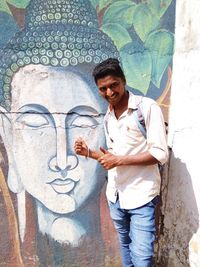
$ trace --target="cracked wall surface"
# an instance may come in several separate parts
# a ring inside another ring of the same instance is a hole
[[[159,244],[159,260],[160,266],[179,267],[191,266],[194,267],[200,266],[200,245],[199,222],[200,196],[199,167],[199,157],[200,141],[199,143],[200,127],[199,117],[200,111],[200,77],[199,73],[200,43],[199,18],[200,6],[198,0],[190,1],[177,1],[176,10],[175,37],[176,35],[175,49],[173,61],[173,73],[169,122],[169,144],[171,148],[171,155],[168,167],[168,174],[164,181],[164,189],[165,195],[163,207],[164,221],[163,234],[160,239]]]

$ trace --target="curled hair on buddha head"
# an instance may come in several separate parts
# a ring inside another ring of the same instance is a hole
[[[89,0],[30,0],[29,4],[26,9],[25,21],[25,25],[23,30],[15,34],[9,41],[4,49],[0,50],[0,105],[9,111],[11,106],[11,82],[14,75],[19,69],[29,64],[61,67],[65,68],[69,66],[74,67],[82,65],[91,66],[109,58],[119,58],[119,52],[111,38],[99,28],[98,19],[96,11]]]
[[[102,62],[95,66],[95,67],[92,74],[96,84],[98,80],[105,77],[106,76],[111,75],[116,77],[120,77],[126,84],[126,79],[123,71],[120,65],[120,63],[118,59],[114,58],[108,58],[108,59]]]

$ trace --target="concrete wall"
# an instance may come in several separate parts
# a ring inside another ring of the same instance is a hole
[[[175,34],[176,38],[173,62],[173,73],[171,99],[169,122],[169,144],[172,150],[167,172],[168,172],[168,179],[165,179],[162,190],[164,199],[163,208],[164,219],[163,224],[163,237],[162,234],[159,243],[159,258],[160,266],[178,267],[189,266],[196,267],[200,266],[200,234],[199,221],[200,199],[199,153],[200,147],[200,122],[199,118],[200,110],[200,77],[199,73],[200,65],[200,32],[199,27],[200,21],[199,17],[200,9],[200,2],[197,0],[184,1],[178,0],[176,6],[176,15]]]
[[[77,137],[85,138],[90,148],[97,149],[105,144],[102,122],[107,106],[99,96],[90,72],[96,64],[109,57],[120,58],[127,80],[127,88],[137,94],[149,96],[157,100],[163,109],[166,121],[168,118],[168,108],[171,84],[174,31],[175,1],[171,0],[160,1],[154,0],[145,1],[63,0],[1,0],[0,7],[0,135],[1,160],[0,179],[0,217],[5,219],[0,221],[0,266],[36,266],[105,267],[121,265],[117,238],[110,219],[105,194],[106,172],[94,161],[75,155],[73,147]]]

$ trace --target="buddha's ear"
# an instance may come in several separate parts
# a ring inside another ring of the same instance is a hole
[[[23,191],[24,189],[23,184],[22,186],[21,180],[17,171],[17,164],[16,164],[13,152],[13,139],[12,124],[10,112],[5,109],[5,108],[0,106],[0,135],[4,145],[7,154],[8,162],[8,175],[7,180],[8,186],[11,191],[15,193],[19,193]]]
[[[4,107],[0,106],[0,135],[4,144],[5,147],[7,151],[11,148],[12,142],[12,134],[11,119],[10,112],[5,109]]]

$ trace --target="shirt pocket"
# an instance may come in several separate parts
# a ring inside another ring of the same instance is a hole
[[[123,130],[122,130],[127,144],[132,145],[137,145],[144,141],[145,139],[142,133],[138,127],[138,126],[135,121],[133,114],[130,116],[128,116],[124,123]]]

